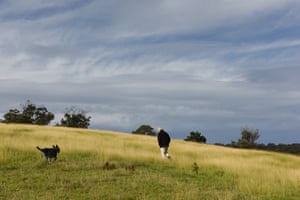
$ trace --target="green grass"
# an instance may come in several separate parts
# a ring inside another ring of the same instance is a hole
[[[300,157],[284,154],[251,150],[232,149],[218,146],[192,143],[176,140],[172,140],[170,148],[171,160],[165,160],[160,157],[160,153],[155,137],[116,133],[108,131],[101,131],[53,127],[0,124],[0,199],[115,199],[223,199],[283,199],[300,199]],[[58,160],[50,163],[43,160],[34,146],[38,145],[42,147],[50,146],[54,144],[59,144],[62,150],[58,156]],[[198,167],[198,173],[195,172],[195,162]],[[104,167],[107,162],[109,167]]]

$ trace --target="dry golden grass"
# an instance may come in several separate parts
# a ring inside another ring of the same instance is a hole
[[[254,196],[258,194],[262,194],[272,197],[280,194],[288,197],[291,193],[300,195],[300,157],[291,155],[262,151],[234,149],[212,145],[187,142],[180,140],[172,140],[171,145],[169,150],[172,157],[170,164],[179,169],[190,169],[193,163],[198,163],[200,170],[211,167],[220,169],[220,177],[224,173],[234,174],[232,180],[236,183],[235,191],[227,190],[221,191],[210,191],[209,195],[220,198],[213,199],[233,199],[233,196],[238,199],[236,192],[250,196]],[[166,162],[166,160],[161,159],[156,137],[127,134],[108,131],[89,130],[58,127],[30,126],[26,125],[4,124],[0,124],[0,162],[5,162],[11,155],[7,150],[8,148],[37,153],[35,146],[46,147],[56,143],[61,147],[62,151],[60,158],[63,159],[65,154],[71,154],[75,152],[86,152],[95,154],[95,158],[103,162],[107,160],[127,160],[132,162],[145,163],[154,163],[161,164]],[[189,188],[188,193],[198,192],[198,188]],[[181,197],[183,191],[178,191],[178,194],[173,194]],[[216,187],[220,184],[216,182]]]

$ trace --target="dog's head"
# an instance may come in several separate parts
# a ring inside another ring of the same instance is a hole
[[[55,149],[58,154],[60,151],[60,149],[58,145],[57,144],[52,146],[53,148],[54,149]]]

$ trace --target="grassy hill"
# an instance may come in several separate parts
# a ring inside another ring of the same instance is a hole
[[[171,161],[162,159],[155,137],[124,134],[108,131],[102,131],[56,127],[0,124],[0,199],[119,199],[205,199],[283,199],[300,199],[300,157],[284,154],[251,150],[244,150],[201,144],[192,143],[178,140],[172,140],[169,151],[172,157]],[[53,144],[57,144],[61,147],[61,151],[56,162],[47,162],[41,158],[35,146],[49,147]]]

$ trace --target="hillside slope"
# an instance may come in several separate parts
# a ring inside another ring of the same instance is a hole
[[[199,144],[177,140],[172,140],[170,148],[171,160],[165,160],[161,158],[155,137],[128,134],[105,131],[38,126],[6,124],[0,124],[0,170],[1,174],[0,199],[298,199],[300,195],[300,157],[278,153],[249,150],[242,150],[203,144]],[[61,148],[57,161],[49,162],[44,161],[35,147],[49,147],[57,143]]]

